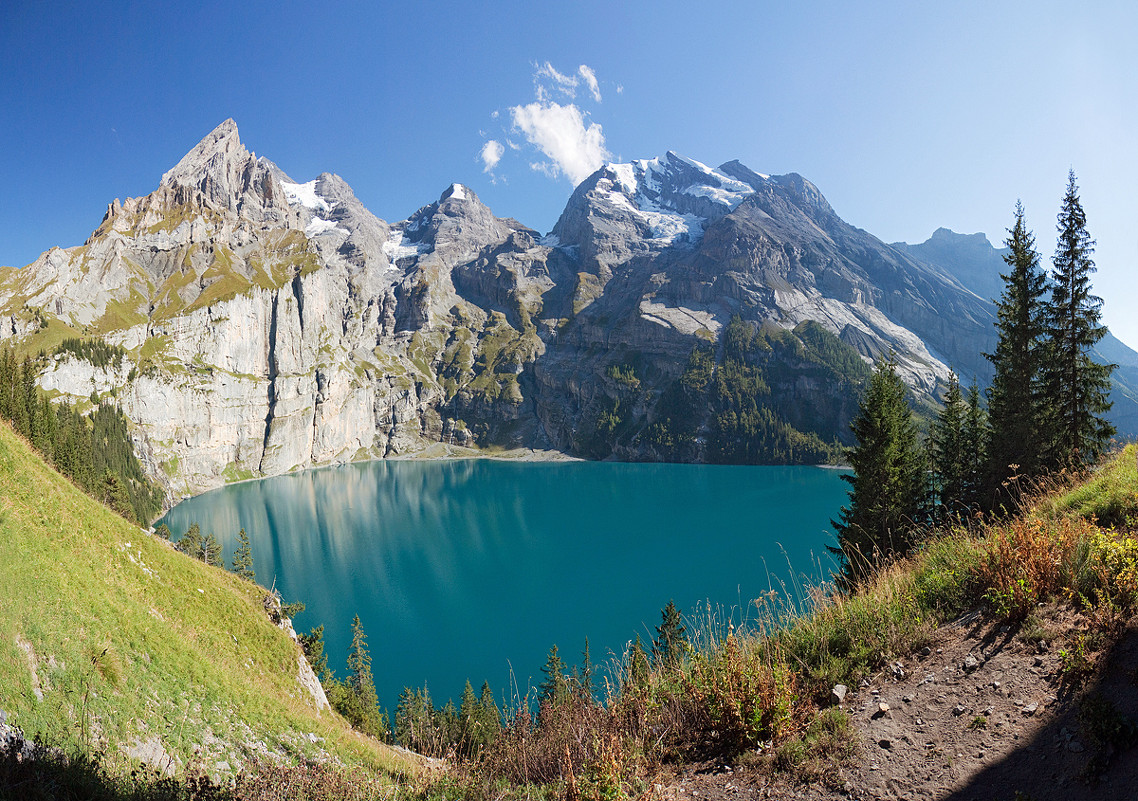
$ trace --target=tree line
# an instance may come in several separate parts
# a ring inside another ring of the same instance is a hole
[[[379,706],[366,636],[357,614],[352,622],[352,638],[347,661],[348,675],[339,680],[329,665],[323,638],[323,624],[299,636],[307,658],[319,678],[331,705],[356,729],[384,741],[392,741],[426,756],[474,758],[487,751],[509,727],[536,728],[568,705],[596,705],[594,669],[586,638],[581,666],[568,667],[553,644],[541,671],[543,678],[532,697],[538,711],[536,719],[531,716],[531,695],[518,701],[515,709],[501,709],[488,682],[484,682],[478,694],[467,679],[458,705],[451,699],[437,707],[428,688],[404,688],[398,699],[392,726],[387,712]],[[636,687],[646,686],[652,666],[678,668],[690,647],[681,614],[671,600],[661,612],[661,621],[649,651],[638,635],[627,650],[621,672],[624,680]]]
[[[90,413],[84,414],[68,402],[52,403],[36,384],[41,361],[26,357],[20,362],[11,348],[5,347],[0,353],[0,413],[49,463],[84,491],[133,523],[145,525],[160,511],[164,493],[146,477],[135,454],[127,420],[119,407],[92,394]]]
[[[1100,322],[1102,300],[1090,293],[1094,243],[1088,232],[1075,176],[1071,170],[1057,222],[1058,238],[1050,276],[1044,271],[1021,203],[1017,202],[1006,245],[1004,287],[997,304],[997,347],[985,357],[994,365],[994,378],[986,393],[986,409],[975,382],[965,393],[955,374],[951,375],[943,406],[923,443],[892,353],[878,361],[853,424],[855,443],[848,456],[854,473],[842,477],[851,484],[848,504],[834,523],[838,535],[839,587],[850,588],[869,575],[883,559],[909,551],[926,526],[979,513],[1002,513],[1018,494],[1047,475],[1092,464],[1103,455],[1115,430],[1102,416],[1109,408],[1110,377],[1115,365],[1095,363],[1089,351],[1107,332]]]

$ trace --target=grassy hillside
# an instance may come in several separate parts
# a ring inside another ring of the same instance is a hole
[[[152,762],[224,775],[254,762],[285,758],[341,761],[376,776],[400,777],[415,773],[418,766],[388,748],[355,733],[329,710],[318,711],[313,695],[298,682],[299,646],[267,618],[261,588],[186,556],[108,511],[46,466],[6,423],[0,423],[0,708],[7,713],[9,723],[72,752],[98,753],[108,770],[129,770],[133,763],[124,752],[131,747],[150,751]]]

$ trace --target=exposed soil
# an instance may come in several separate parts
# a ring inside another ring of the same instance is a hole
[[[1125,801],[1138,798],[1138,673],[1138,625],[1133,621],[1082,663],[1076,656],[1079,633],[1088,631],[1087,622],[1069,610],[1041,608],[1043,641],[1031,643],[1021,628],[990,623],[972,615],[940,629],[929,649],[893,664],[861,688],[851,688],[843,703],[859,745],[854,759],[826,768],[823,781],[805,785],[746,765],[755,758],[741,758],[735,766],[716,763],[688,767],[655,786],[655,795],[669,799],[797,798],[818,801],[833,799],[931,799],[957,801],[1040,801],[1066,799]],[[1080,677],[1075,665],[1091,669]]]

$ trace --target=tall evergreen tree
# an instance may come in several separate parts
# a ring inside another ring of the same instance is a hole
[[[569,696],[569,687],[567,678],[565,674],[565,665],[558,653],[558,648],[555,643],[551,648],[545,664],[541,670],[545,677],[538,688],[540,702],[559,703]]]
[[[1043,373],[1043,390],[1048,410],[1046,461],[1048,467],[1055,468],[1090,463],[1102,455],[1115,429],[1101,415],[1109,410],[1110,377],[1115,365],[1101,365],[1091,358],[1090,350],[1106,333],[1106,328],[1100,324],[1102,299],[1091,294],[1090,275],[1096,269],[1091,258],[1095,245],[1086,228],[1086,216],[1079,199],[1075,173],[1071,170],[1057,225],[1059,236],[1053,262],[1051,299],[1047,306],[1045,333],[1046,357]]]
[[[582,666],[579,677],[579,686],[581,691],[585,697],[591,697],[593,686],[593,682],[592,677],[593,669],[588,638],[586,637],[584,643],[584,648],[582,654]]]
[[[349,674],[346,683],[351,695],[350,701],[344,714],[354,727],[381,740],[386,740],[389,734],[387,716],[381,712],[378,706],[378,698],[371,669],[371,658],[362,624],[357,613],[352,622],[352,640],[347,661]]]
[[[906,387],[896,373],[896,363],[891,355],[878,361],[857,416],[851,425],[857,443],[848,452],[853,474],[841,477],[853,486],[849,492],[850,504],[841,510],[840,519],[833,523],[838,535],[838,547],[830,549],[841,558],[840,588],[848,590],[860,582],[884,558],[895,553],[905,553],[913,546],[915,529],[926,521],[928,513],[927,484],[924,454],[919,444],[917,427],[906,399]]]
[[[1005,242],[1009,252],[1003,257],[1010,270],[1001,274],[1005,287],[997,304],[997,345],[994,354],[983,354],[994,366],[994,377],[987,391],[990,434],[986,473],[986,494],[993,500],[1003,484],[1015,473],[1030,477],[1039,475],[1045,414],[1041,392],[1041,372],[1043,368],[1043,342],[1046,308],[1047,280],[1041,266],[1033,235],[1026,225],[1023,204],[1017,200],[1014,223]]]
[[[653,654],[658,666],[673,668],[679,665],[683,657],[688,642],[686,634],[686,629],[682,622],[682,617],[673,600],[669,600],[668,604],[661,610],[661,624],[655,628],[657,635],[652,647]]]
[[[990,430],[988,416],[981,404],[980,391],[977,383],[974,379],[968,390],[965,400],[966,407],[962,433],[964,445],[964,468],[960,502],[962,508],[971,511],[981,507],[984,483],[986,478],[990,437]]]
[[[253,568],[253,562],[251,544],[245,529],[241,527],[238,537],[239,543],[233,555],[233,572],[240,577],[251,582],[255,580],[255,572]]]
[[[936,481],[936,492],[942,515],[950,516],[959,513],[964,496],[964,489],[968,467],[964,432],[967,406],[960,388],[958,377],[952,372],[950,377],[942,408],[930,431],[930,460]]]

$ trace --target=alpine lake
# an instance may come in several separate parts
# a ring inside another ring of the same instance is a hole
[[[377,461],[313,470],[231,485],[181,502],[163,518],[176,539],[195,522],[218,539],[229,566],[241,527],[251,538],[257,582],[278,589],[286,602],[303,601],[307,608],[293,620],[298,633],[323,623],[326,654],[337,676],[344,677],[353,617],[358,614],[366,634],[380,703],[393,712],[401,689],[427,687],[437,706],[460,695],[468,678],[476,690],[487,680],[497,699],[511,705],[542,681],[541,669],[553,644],[567,665],[578,665],[587,637],[595,675],[603,676],[638,634],[649,648],[664,606],[673,599],[694,634],[758,619],[757,599],[779,594],[801,604],[806,588],[829,578],[835,564],[826,547],[836,542],[830,522],[848,499],[840,471],[815,467],[725,466],[564,461],[554,462],[466,459]]]

